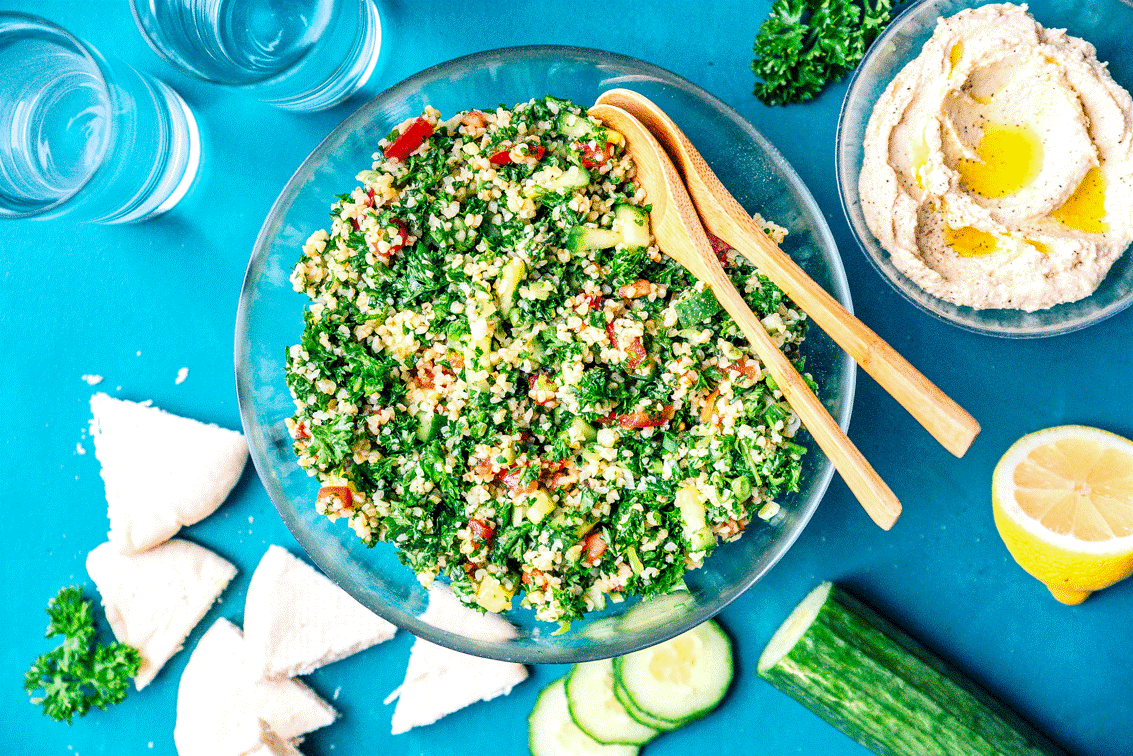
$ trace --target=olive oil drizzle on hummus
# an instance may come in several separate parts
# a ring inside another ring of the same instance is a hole
[[[874,106],[866,132],[859,190],[867,225],[888,253],[894,266],[928,293],[958,305],[1035,311],[1090,296],[1133,239],[1133,97],[1114,80],[1092,45],[1061,30],[1043,28],[1022,6],[1005,3],[980,6],[941,20],[919,55],[898,73]]]

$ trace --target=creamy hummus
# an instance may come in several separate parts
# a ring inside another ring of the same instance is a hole
[[[1128,92],[1115,83],[1089,42],[1039,25],[1022,5],[996,4],[967,10],[940,22],[919,56],[903,68],[874,106],[866,133],[860,191],[865,220],[898,269],[929,293],[962,306],[1032,311],[1084,298],[1094,291],[1133,238],[1133,103]]]

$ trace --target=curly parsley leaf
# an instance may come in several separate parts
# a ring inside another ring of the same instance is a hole
[[[32,703],[43,706],[45,714],[53,719],[70,723],[75,715],[84,716],[92,706],[102,709],[125,699],[130,679],[137,674],[142,659],[136,648],[120,643],[101,645],[96,643],[91,602],[84,599],[80,586],[63,587],[48,604],[47,610],[50,620],[44,637],[64,636],[64,640],[57,648],[38,657],[25,674],[24,685]]]
[[[777,105],[807,101],[817,96],[826,84],[839,80],[859,63],[871,43],[892,19],[892,0],[776,0],[766,20],[762,23],[755,42],[752,71],[763,80],[755,85],[754,94],[767,105]]]

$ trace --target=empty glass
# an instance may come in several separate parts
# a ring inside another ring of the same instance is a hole
[[[82,220],[115,223],[141,220],[169,210],[184,196],[196,174],[200,156],[200,142],[195,118],[185,102],[168,86],[100,53],[55,25],[34,16],[0,12],[0,122],[0,217],[12,218],[69,216]]]
[[[294,112],[322,110],[343,101],[368,81],[378,61],[381,39],[381,21],[373,0],[130,0],[135,19],[151,47],[166,60],[186,73],[217,83],[250,88],[258,99]]]

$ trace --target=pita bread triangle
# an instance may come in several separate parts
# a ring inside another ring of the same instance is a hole
[[[103,543],[88,554],[85,567],[100,592],[107,619],[117,640],[138,648],[142,657],[142,662],[134,684],[140,690],[150,683],[169,658],[181,649],[184,640],[205,614],[238,571],[232,564],[202,546],[180,539],[174,539],[142,553],[122,555],[111,542]]]
[[[235,756],[304,756],[291,742],[280,737],[263,719],[258,719],[258,728],[250,725],[226,740],[216,753],[231,754]]]
[[[254,571],[246,593],[244,620],[249,662],[248,673],[256,677],[286,677],[303,674],[392,638],[397,628],[370,611],[316,569],[279,546],[271,545]]]
[[[245,643],[241,630],[223,617],[214,623],[198,642],[182,674],[178,690],[174,739],[179,756],[219,756],[221,745],[241,737],[261,718],[279,738],[292,741],[306,733],[333,723],[338,713],[308,687],[297,680],[250,680],[245,667]]]
[[[428,725],[451,713],[475,703],[508,694],[513,687],[527,678],[528,672],[524,665],[482,658],[455,651],[418,638],[411,649],[404,682],[386,700],[387,704],[397,697],[397,703],[392,717],[391,732],[396,735],[418,726]],[[463,634],[487,639],[504,637],[514,632],[510,624],[499,616],[480,613],[461,604],[446,586],[435,582],[430,590],[429,606],[421,617],[440,627],[460,628]]]
[[[168,413],[144,403],[115,399],[103,393],[95,393],[91,398],[93,441],[105,485],[110,523],[109,537],[125,554],[142,551],[169,539],[183,526],[195,523],[214,512],[225,499],[240,477],[249,454],[243,434]]]

